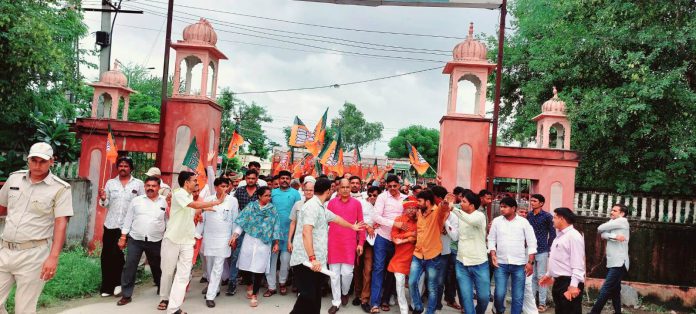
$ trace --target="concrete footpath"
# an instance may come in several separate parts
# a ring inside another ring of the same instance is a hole
[[[245,298],[245,286],[238,287],[238,293],[234,296],[227,296],[223,293],[215,299],[216,308],[206,308],[204,297],[201,293],[206,284],[199,283],[200,276],[195,276],[192,280],[191,285],[182,309],[189,313],[239,313],[278,314],[290,312],[296,299],[296,294],[290,293],[284,297],[277,294],[267,298],[260,295],[258,307],[252,309],[249,305],[249,300]],[[136,314],[145,313],[162,314],[166,312],[156,310],[160,298],[156,294],[156,289],[150,281],[136,287],[132,302],[124,306],[117,306],[118,297],[97,297],[67,302],[59,306],[38,311],[43,314],[61,313],[70,314],[108,314],[115,313]],[[345,307],[341,307],[338,313],[353,314],[364,313],[359,306],[354,306],[350,303]],[[330,296],[322,299],[322,313],[326,313],[331,305]],[[440,313],[458,313],[458,311],[445,306]],[[398,314],[398,306],[392,306],[388,313]],[[222,287],[223,291],[227,287]],[[262,288],[262,292],[266,290]]]

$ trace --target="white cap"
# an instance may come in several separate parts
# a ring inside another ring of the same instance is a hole
[[[144,174],[148,176],[153,176],[157,177],[161,176],[161,172],[159,168],[155,167],[152,167]]]
[[[309,182],[316,183],[316,179],[312,176],[307,176],[305,177],[303,182],[305,183]]]
[[[50,160],[53,156],[53,151],[52,147],[48,144],[44,142],[39,142],[32,145],[29,152],[28,158],[35,157],[39,157],[45,160]]]

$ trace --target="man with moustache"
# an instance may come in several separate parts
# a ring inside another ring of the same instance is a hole
[[[161,180],[153,175],[145,179],[145,194],[132,199],[121,227],[121,236],[118,242],[118,247],[122,250],[127,248],[127,255],[126,260],[121,278],[122,296],[117,305],[122,306],[131,302],[133,293],[138,265],[143,253],[146,255],[154,281],[159,290],[161,273],[160,266],[160,253],[162,240],[165,229],[165,214],[167,206],[165,197],[159,194]]]
[[[144,182],[130,175],[134,168],[133,161],[128,157],[119,157],[116,162],[118,172],[118,176],[107,181],[103,189],[99,190],[99,205],[106,208],[107,212],[103,228],[101,260],[101,273],[102,281],[100,290],[102,297],[121,294],[121,276],[125,262],[123,253],[118,246],[118,241],[122,234],[121,229],[125,216],[131,201],[136,197],[144,194]]]

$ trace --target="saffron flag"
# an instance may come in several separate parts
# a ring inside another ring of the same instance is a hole
[[[234,158],[234,157],[243,143],[244,139],[241,135],[239,131],[239,125],[237,125],[234,131],[229,144],[228,147],[227,154],[227,158],[230,159]]]
[[[296,115],[293,125],[291,129],[290,137],[288,143],[289,146],[294,147],[305,147],[307,143],[314,141],[314,134],[311,132],[309,130],[300,119]]]
[[[419,175],[423,175],[427,171],[430,166],[428,162],[421,155],[414,146],[407,142],[406,143],[406,147],[409,154],[409,158],[411,165],[415,168]]]
[[[319,158],[328,171],[335,172],[338,176],[342,176],[344,171],[343,162],[343,150],[341,147],[342,141],[342,137],[340,129],[337,132],[337,139],[333,141],[327,146],[323,150],[320,154]]]
[[[293,170],[293,177],[295,178],[299,178],[303,175],[311,173],[312,169],[313,163],[312,164],[313,156],[309,153],[307,153],[303,158],[294,165]]]
[[[379,168],[378,169],[377,159],[375,158],[373,166],[371,168],[369,173],[371,178],[374,179],[378,176]]]
[[[106,153],[106,160],[108,160],[111,164],[115,163],[118,157],[118,153],[115,144],[110,125],[109,123],[108,128],[108,132],[106,145],[105,149]]]
[[[352,175],[356,175],[361,177],[362,180],[362,176],[361,156],[358,148],[356,147],[353,151],[349,163],[349,171]]]
[[[278,163],[274,170],[273,175],[278,175],[278,173],[282,170],[289,170],[291,166],[292,161],[291,160],[291,151],[286,152],[280,155]]]
[[[200,153],[198,149],[195,136],[194,136],[185,156],[182,164],[190,169],[197,174],[197,182],[199,185],[199,189],[203,189],[203,188],[207,183],[207,177],[204,164]]]
[[[322,117],[315,127],[313,134],[313,140],[305,143],[305,146],[308,150],[313,155],[318,157],[321,153],[323,147],[324,147],[326,128],[327,117],[328,111],[328,107]]]

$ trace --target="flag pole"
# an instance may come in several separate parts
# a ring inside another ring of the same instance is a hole
[[[225,165],[223,173],[225,176],[227,172],[227,169],[229,162],[226,162]],[[225,159],[224,159],[225,161],[230,158],[227,158],[227,155],[224,155]],[[234,137],[234,133],[230,139],[230,143],[232,140],[233,135]]]
[[[103,171],[99,186],[103,188],[105,184],[105,180],[106,170],[108,162],[108,157],[105,156],[104,165]]]

